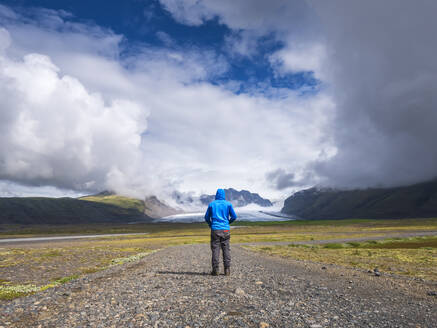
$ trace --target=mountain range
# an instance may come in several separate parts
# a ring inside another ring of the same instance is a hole
[[[232,188],[224,189],[225,191],[226,200],[230,201],[235,207],[241,207],[246,206],[250,204],[256,204],[263,207],[268,207],[273,206],[270,200],[263,198],[257,193],[252,193],[246,190],[238,191]],[[200,200],[203,205],[207,205],[215,199],[215,195],[204,195],[206,194],[200,196]]]
[[[388,188],[377,188],[346,190],[325,189],[311,188],[297,192],[285,200],[284,205],[281,212],[285,214],[294,215],[304,219],[335,219],[358,218],[383,219],[412,218],[437,217],[437,180],[407,186]]]
[[[76,198],[17,197],[0,198],[0,224],[74,224],[97,223],[117,223],[142,222],[151,222],[156,219],[171,215],[182,213],[181,209],[171,207],[155,196],[150,196],[143,199],[137,199],[118,195],[108,190],[97,194]],[[253,203],[263,206],[272,206],[271,202],[255,193],[251,193],[245,190],[239,191],[231,188],[226,190],[228,199],[233,202],[235,206],[244,206]],[[202,195],[201,200],[202,205],[206,205],[216,196],[210,195]],[[194,203],[196,199],[188,198],[183,201]]]

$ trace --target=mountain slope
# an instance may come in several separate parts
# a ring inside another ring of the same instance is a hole
[[[124,208],[116,205],[71,198],[55,198],[29,197],[21,198],[16,197],[12,198],[0,198],[0,224],[73,224],[92,223],[111,222],[124,223],[136,220],[145,220],[150,219],[143,212],[131,207]]]
[[[296,193],[285,200],[282,212],[286,214],[292,214],[305,219],[333,219],[356,218],[400,218],[433,217],[437,217],[437,180],[408,186],[392,188],[377,188],[358,190],[331,190],[333,189],[320,190],[313,188],[301,191]]]
[[[152,219],[178,213],[178,211],[168,206],[153,196],[142,200],[117,195],[110,192],[103,192],[98,194],[82,197],[77,199],[73,198],[18,197],[8,198],[0,198],[0,224],[75,224],[98,223],[126,223],[134,221],[151,221]]]
[[[147,197],[143,200],[128,197],[117,195],[111,192],[105,191],[98,194],[89,196],[82,197],[79,199],[102,203],[115,205],[122,208],[136,210],[140,212],[145,214],[148,218],[159,218],[164,217],[170,215],[181,213],[181,211],[173,208],[161,201],[155,196],[151,196]]]
[[[148,216],[154,218],[160,218],[171,215],[182,213],[182,211],[180,210],[175,209],[162,202],[155,196],[150,196],[145,199],[144,204],[144,213]]]
[[[144,213],[145,207],[144,202],[141,200],[133,198],[122,196],[107,192],[104,192],[99,194],[81,197],[78,199],[94,202],[102,203],[117,206],[121,208],[135,210],[139,211],[140,213]]]

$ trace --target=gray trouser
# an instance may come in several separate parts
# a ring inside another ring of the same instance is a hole
[[[212,261],[212,268],[218,270],[219,266],[220,248],[222,249],[223,255],[223,262],[225,268],[229,268],[231,264],[230,247],[230,230],[211,230],[211,239]]]

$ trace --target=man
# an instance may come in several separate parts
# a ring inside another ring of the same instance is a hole
[[[231,261],[230,250],[230,223],[236,220],[237,217],[231,203],[225,200],[225,191],[222,189],[218,189],[216,193],[215,200],[210,203],[205,214],[205,220],[211,229],[211,239],[212,261],[212,275],[217,277],[219,269],[220,246],[222,250],[225,275],[230,276],[230,270]]]

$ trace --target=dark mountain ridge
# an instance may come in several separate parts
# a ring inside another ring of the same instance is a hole
[[[437,217],[437,179],[432,181],[420,183],[408,186],[389,188],[376,188],[349,190],[321,189],[311,188],[297,192],[285,200],[284,205],[281,212],[285,214],[292,214],[304,219],[335,219],[358,218],[383,219],[408,218],[416,218]]]
[[[263,198],[257,193],[252,193],[246,190],[238,191],[232,188],[224,189],[225,191],[226,200],[230,201],[235,207],[242,207],[253,203],[263,207],[268,207],[273,206],[270,200]],[[207,205],[215,199],[215,195],[201,195],[200,200],[202,204]]]
[[[71,198],[19,197],[11,198],[0,198],[0,224],[73,224],[96,223],[106,223],[110,222],[123,223],[142,220],[146,221],[151,219],[147,215],[135,208],[126,208],[115,205],[96,202],[79,199]]]
[[[0,198],[0,224],[76,224],[99,223],[124,223],[144,221],[149,223],[153,219],[181,212],[172,208],[159,200],[154,196],[148,197],[143,200],[121,196],[109,191],[104,191],[94,195],[77,198],[19,197]]]

